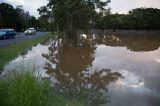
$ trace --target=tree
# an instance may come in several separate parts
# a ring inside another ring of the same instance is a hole
[[[136,29],[146,29],[150,30],[148,29],[160,28],[160,19],[159,21],[160,15],[160,9],[148,8],[138,8],[131,10],[128,15],[132,17],[132,22],[133,20],[135,24],[133,24]]]
[[[160,29],[160,19],[159,21],[160,15],[160,9],[152,8],[137,8],[132,10],[127,14],[117,14],[119,13],[113,14],[107,14],[100,17],[99,16],[99,21],[96,21],[96,28],[99,29],[114,29],[112,30],[121,29],[137,29],[135,30],[143,29],[147,30],[152,29]]]
[[[0,27],[7,27],[16,28],[16,23],[18,20],[18,14],[14,8],[12,8],[14,7],[10,5],[5,3],[1,3],[0,6],[0,12],[1,16],[2,26]]]
[[[25,17],[25,13],[24,9],[22,5],[18,5],[16,8],[17,13],[18,11],[19,18],[18,25],[19,31],[21,31],[25,28],[27,28]]]
[[[46,31],[50,31],[48,30],[52,31],[50,29],[51,23],[49,23],[48,18],[48,17],[49,16],[43,15],[39,17],[38,20],[39,26],[41,30]]]
[[[42,6],[44,7],[40,7],[38,10],[38,11],[40,15],[40,18],[39,16],[38,20],[40,24],[41,29],[44,30],[48,30],[53,31],[53,28],[50,27],[54,24],[52,19],[50,17],[50,12],[47,7],[48,6]]]
[[[6,3],[1,3],[0,6],[0,28],[12,28],[16,30],[17,31],[22,31],[27,28],[30,27],[36,27],[38,26],[38,22],[36,18],[35,17],[30,15],[29,12],[25,12],[22,5],[20,5],[15,8],[11,5]]]
[[[51,15],[49,15],[52,20],[53,21],[55,26],[56,26],[56,30],[62,31],[67,33],[66,34],[70,37],[74,37],[75,34],[76,36],[76,31],[80,29],[85,30],[87,30],[89,28],[90,24],[89,22],[93,21],[92,18],[95,13],[96,9],[105,10],[104,6],[105,7],[110,1],[111,0],[100,1],[102,0],[64,0],[66,1],[58,0],[49,0],[49,4],[48,2],[47,7],[41,7],[39,10],[40,14],[44,12],[45,11],[50,14]],[[49,11],[50,10],[52,11]]]

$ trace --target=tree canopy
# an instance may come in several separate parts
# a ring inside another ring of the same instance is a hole
[[[134,9],[128,12],[128,14],[117,14],[119,13],[113,14],[108,14],[102,17],[100,17],[99,21],[95,24],[97,24],[96,27],[98,29],[111,29],[115,30],[116,29],[134,29],[138,30],[143,29],[148,30],[153,29],[151,30],[156,29],[160,29],[160,9],[152,8],[138,8]]]
[[[111,12],[111,8],[106,8],[107,4],[111,1],[109,0],[56,0],[49,0],[49,3],[45,6],[39,8],[38,11],[40,15],[41,16],[37,19],[33,16],[30,15],[29,12],[25,11],[21,5],[20,5],[15,8],[11,5],[6,3],[0,3],[0,28],[13,28],[17,31],[22,31],[27,28],[29,27],[33,27],[45,30],[57,30],[63,32],[70,36],[76,35],[75,34],[77,30],[81,30],[88,31],[89,28],[100,29],[114,29],[112,30],[121,29],[137,29],[135,30],[143,29],[147,30],[154,29],[160,29],[160,9],[152,8],[138,8],[131,10],[126,14],[117,14],[119,13],[113,14]]]
[[[96,14],[97,13],[96,10],[104,11],[105,10],[105,6],[111,1],[109,0],[102,0],[104,1],[98,0],[62,0],[49,0],[49,3],[45,6],[38,9],[40,15],[48,15],[51,23],[54,24],[56,30],[63,31],[67,33],[69,35],[73,35],[77,30],[81,29],[85,30],[88,29],[91,23],[94,23],[94,17]]]
[[[111,12],[111,8],[106,9],[107,4],[111,1],[109,0],[102,1],[100,0],[49,0],[49,3],[45,6],[42,7],[38,9],[39,13],[42,17],[46,17],[46,22],[48,19],[49,25],[50,25],[52,29],[61,31],[65,32],[69,35],[74,35],[77,30],[88,30],[89,28],[102,29],[114,29],[112,30],[121,29],[137,29],[135,30],[143,29],[147,30],[154,29],[160,29],[160,9],[152,8],[138,8],[131,10],[126,14],[117,14],[119,13],[113,14]]]
[[[38,21],[35,17],[30,15],[29,12],[28,12],[24,10],[22,5],[20,5],[15,8],[11,5],[6,3],[1,3],[0,6],[0,28],[13,28],[17,31],[22,31],[29,27],[33,27],[37,28],[39,26],[39,22]]]

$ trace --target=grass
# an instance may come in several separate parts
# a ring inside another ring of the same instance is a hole
[[[60,91],[54,89],[50,84],[49,80],[45,79],[44,79],[39,75],[35,75],[34,70],[22,70],[21,72],[13,71],[13,73],[11,73],[9,77],[0,79],[0,105],[3,106],[86,106],[79,102],[68,100],[64,95],[60,93]]]
[[[31,40],[28,40],[17,44],[4,47],[1,47],[0,50],[0,70],[2,70],[3,66],[11,60],[15,58],[21,53],[25,50],[33,46],[34,45],[36,45],[38,43],[43,42],[45,41],[53,36],[53,34],[49,33],[48,33],[43,36],[37,37]]]
[[[39,75],[37,76],[34,75],[33,71],[16,72],[14,71],[11,77],[3,79],[0,80],[0,105],[3,106],[65,106],[65,101],[63,97],[57,94],[59,93],[55,92],[54,91],[50,85],[49,81],[41,78]]]

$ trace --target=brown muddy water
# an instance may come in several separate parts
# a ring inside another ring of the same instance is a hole
[[[15,59],[6,64],[2,73],[4,76],[10,73],[10,70],[15,69],[19,70],[21,66],[26,68],[34,66],[38,70],[40,71],[42,76],[47,78],[52,81],[53,86],[61,91],[70,98],[83,98],[87,99],[89,105],[94,106],[104,105],[105,106],[160,106],[160,32],[117,32],[95,33],[84,35],[79,42],[78,46],[74,47],[71,41],[66,40],[62,39],[50,39],[47,43],[43,44],[39,44],[35,46],[25,54],[21,55]]]

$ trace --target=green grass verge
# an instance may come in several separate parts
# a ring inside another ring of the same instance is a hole
[[[31,69],[29,70],[22,70],[21,72],[17,72],[16,70],[11,73],[9,77],[0,79],[0,106],[87,106],[75,101],[71,101],[67,99],[64,95],[60,93],[60,91],[54,89],[50,84],[49,80],[43,78],[39,75],[35,75],[35,71]]]
[[[33,45],[37,45],[35,44],[43,42],[45,41],[53,36],[53,34],[49,33],[48,33],[44,35],[39,37],[34,38],[30,40],[25,41],[17,44],[4,47],[1,47],[0,50],[0,70],[2,70],[3,66],[11,60],[15,58],[21,53],[25,50],[33,46]]]
[[[25,72],[13,72],[12,76],[8,78],[2,79],[0,81],[0,105],[3,106],[65,106],[65,101],[63,97],[61,96],[56,92],[53,89],[50,85],[49,81],[41,78],[39,75],[37,76],[34,75],[33,71],[26,71],[22,70]]]

